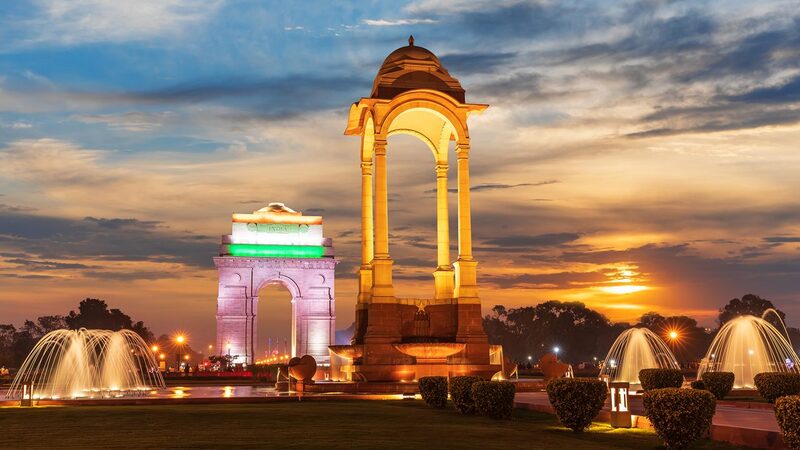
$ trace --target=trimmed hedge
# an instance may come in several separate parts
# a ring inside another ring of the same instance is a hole
[[[778,398],[775,403],[775,412],[777,420],[783,435],[784,444],[790,448],[795,449],[800,449],[800,396],[786,396]]]
[[[735,378],[735,374],[732,372],[706,372],[701,375],[702,381],[706,389],[712,393],[717,399],[722,399],[729,394],[733,387]]]
[[[603,407],[608,393],[607,386],[603,381],[592,378],[559,378],[551,380],[547,385],[546,389],[550,403],[555,410],[558,420],[565,426],[577,433],[581,432],[588,427]]]
[[[639,379],[643,390],[646,391],[655,389],[670,388],[680,388],[682,385],[684,380],[681,370],[677,369],[669,369],[656,368],[652,369],[642,369],[639,373]]]
[[[451,378],[449,388],[451,398],[457,410],[458,410],[463,414],[474,414],[475,410],[475,404],[472,395],[472,385],[477,382],[483,381],[482,378],[475,376],[457,376]]]
[[[514,384],[506,381],[481,381],[472,384],[472,397],[474,401],[476,412],[481,415],[490,417],[494,419],[510,419],[513,411],[515,391],[516,389]]]
[[[800,374],[784,372],[766,372],[755,375],[754,382],[759,393],[762,397],[773,404],[779,397],[790,395],[800,395]]]
[[[703,381],[701,380],[695,380],[690,383],[690,387],[693,389],[700,390],[707,390]]]
[[[712,393],[702,390],[671,388],[649,390],[643,394],[643,404],[647,416],[667,448],[676,449],[685,449],[694,441],[701,437],[710,427],[716,406],[716,399]]]
[[[447,395],[448,391],[447,378],[442,376],[430,376],[428,377],[423,377],[418,380],[418,384],[421,395],[426,404],[435,408],[445,408],[447,401]]]

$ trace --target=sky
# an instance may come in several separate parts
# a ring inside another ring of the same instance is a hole
[[[275,200],[308,214],[321,214],[340,260],[336,282],[337,326],[345,329],[353,320],[360,247],[360,188],[359,139],[343,135],[350,104],[367,95],[384,57],[414,34],[417,45],[433,50],[466,90],[468,102],[491,104],[484,114],[470,118],[473,234],[484,311],[499,303],[512,308],[550,300],[581,301],[618,321],[633,321],[646,311],[691,315],[711,327],[721,305],[748,292],[767,297],[787,313],[788,326],[800,324],[800,1],[441,1],[286,2],[218,0],[36,0],[0,3],[0,323],[16,323],[41,315],[66,313],[86,297],[101,298],[162,334],[184,329],[197,343],[214,341],[217,280],[212,261],[221,235],[230,233],[230,213],[253,211]],[[390,238],[398,297],[432,296],[435,261],[435,178],[433,161],[424,144],[406,135],[389,139]],[[288,331],[288,293],[270,288],[259,310],[267,335]],[[450,196],[453,242],[455,246],[455,193]]]

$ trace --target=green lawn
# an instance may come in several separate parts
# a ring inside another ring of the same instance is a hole
[[[176,447],[207,448],[239,447],[260,448],[406,448],[418,450],[437,449],[496,448],[506,450],[517,448],[570,450],[591,449],[654,449],[661,445],[654,433],[641,430],[615,430],[606,425],[596,424],[587,433],[575,434],[557,426],[554,416],[525,410],[515,410],[512,421],[496,421],[481,417],[463,416],[453,409],[435,410],[418,401],[329,401],[255,404],[155,406],[0,408],[0,448],[172,448]],[[737,447],[704,441],[695,448],[709,449],[732,449]]]

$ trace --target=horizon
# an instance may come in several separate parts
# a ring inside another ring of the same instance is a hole
[[[467,101],[491,105],[484,114],[470,118],[473,235],[484,315],[496,304],[514,308],[552,300],[580,301],[616,322],[633,322],[646,312],[695,317],[701,325],[713,326],[720,307],[749,293],[761,296],[786,313],[787,326],[800,326],[800,157],[795,144],[800,141],[800,13],[787,14],[789,2],[766,2],[755,8],[743,2],[636,4],[411,1],[395,9],[379,2],[365,10],[279,4],[241,4],[184,0],[142,2],[141,12],[112,2],[44,0],[1,7],[0,27],[0,323],[19,323],[46,314],[68,314],[84,297],[99,298],[149,327],[157,336],[183,330],[202,344],[213,342],[218,278],[212,260],[233,213],[249,213],[275,201],[322,218],[340,263],[336,273],[337,331],[353,323],[360,247],[360,182],[358,139],[343,135],[350,103],[368,95],[381,61],[413,34],[417,45],[433,51],[466,91]],[[404,135],[389,139],[389,217],[398,297],[428,296],[436,263],[435,180],[426,146]],[[290,329],[288,291],[268,288],[260,329]],[[456,235],[455,194],[451,192],[451,237]]]

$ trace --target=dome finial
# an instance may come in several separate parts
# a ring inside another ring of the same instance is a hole
[[[414,39],[413,35],[410,35],[408,39],[408,42],[409,46],[414,46]]]

